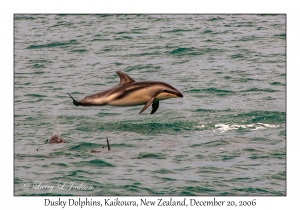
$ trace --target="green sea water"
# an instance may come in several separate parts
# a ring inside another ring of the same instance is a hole
[[[286,195],[286,15],[222,15],[216,14],[164,15],[160,14],[134,15],[42,15],[15,14],[14,19],[14,195],[21,195],[175,195],[182,196],[205,195],[215,196],[222,195]],[[182,92],[184,98],[163,100],[155,114],[150,115],[151,107],[139,115],[143,106],[127,107],[75,107],[67,92],[77,99],[106,90],[118,84],[117,70],[123,71],[137,81],[153,80],[166,82]],[[52,134],[60,134],[66,144],[46,144]],[[106,136],[110,142],[111,150],[107,151]]]

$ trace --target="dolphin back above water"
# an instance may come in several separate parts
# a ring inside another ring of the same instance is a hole
[[[72,99],[75,106],[100,106],[104,105],[121,106],[126,106],[145,105],[139,113],[139,114],[145,111],[152,103],[152,109],[151,114],[155,113],[159,106],[159,101],[162,100],[172,98],[183,97],[183,95],[176,89],[170,85],[163,82],[152,81],[138,82],[135,81],[126,74],[122,72],[118,71],[116,72],[120,78],[120,83],[115,87],[105,91],[92,95],[86,97],[79,101],[77,101],[68,93]]]

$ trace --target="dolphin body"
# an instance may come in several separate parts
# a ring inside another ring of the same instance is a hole
[[[118,71],[116,72],[120,78],[120,83],[115,87],[105,91],[88,96],[79,101],[77,101],[68,93],[72,99],[75,106],[100,106],[104,105],[121,106],[126,106],[145,105],[139,113],[139,114],[145,111],[152,103],[152,109],[151,114],[154,114],[157,110],[159,106],[159,101],[162,100],[172,98],[183,97],[183,95],[176,89],[170,85],[163,82],[152,81],[138,82],[135,81],[126,74],[122,72]]]

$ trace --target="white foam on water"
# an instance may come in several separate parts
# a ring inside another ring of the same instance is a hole
[[[242,128],[250,128],[250,130],[257,130],[271,128],[277,128],[282,126],[280,125],[276,125],[260,123],[255,123],[257,124],[248,124],[244,125],[236,124],[231,125],[223,124],[216,124],[215,126],[216,130],[221,131],[219,132],[224,132],[232,130],[236,130]]]
[[[218,124],[216,124],[215,127],[217,129],[213,129],[213,132],[219,131],[220,132],[226,132],[232,130],[237,130],[242,128],[245,129],[249,128],[251,130],[258,130],[270,128],[276,128],[284,126],[282,125],[276,125],[260,123],[252,124],[248,124],[244,125],[240,124],[232,124],[232,125],[220,123]],[[198,128],[202,129],[205,128],[205,124],[201,124],[194,127]]]

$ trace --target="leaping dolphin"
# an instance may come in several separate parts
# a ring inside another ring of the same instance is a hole
[[[157,110],[159,106],[159,101],[162,100],[172,98],[183,97],[183,95],[176,89],[170,85],[163,82],[151,81],[137,82],[124,73],[119,71],[115,72],[119,75],[120,79],[120,83],[115,87],[105,91],[92,95],[88,96],[84,98],[78,102],[68,93],[72,99],[75,106],[100,106],[104,105],[121,106],[126,106],[145,105],[139,113],[139,114],[145,111],[152,103],[152,109],[151,114],[154,114]]]

